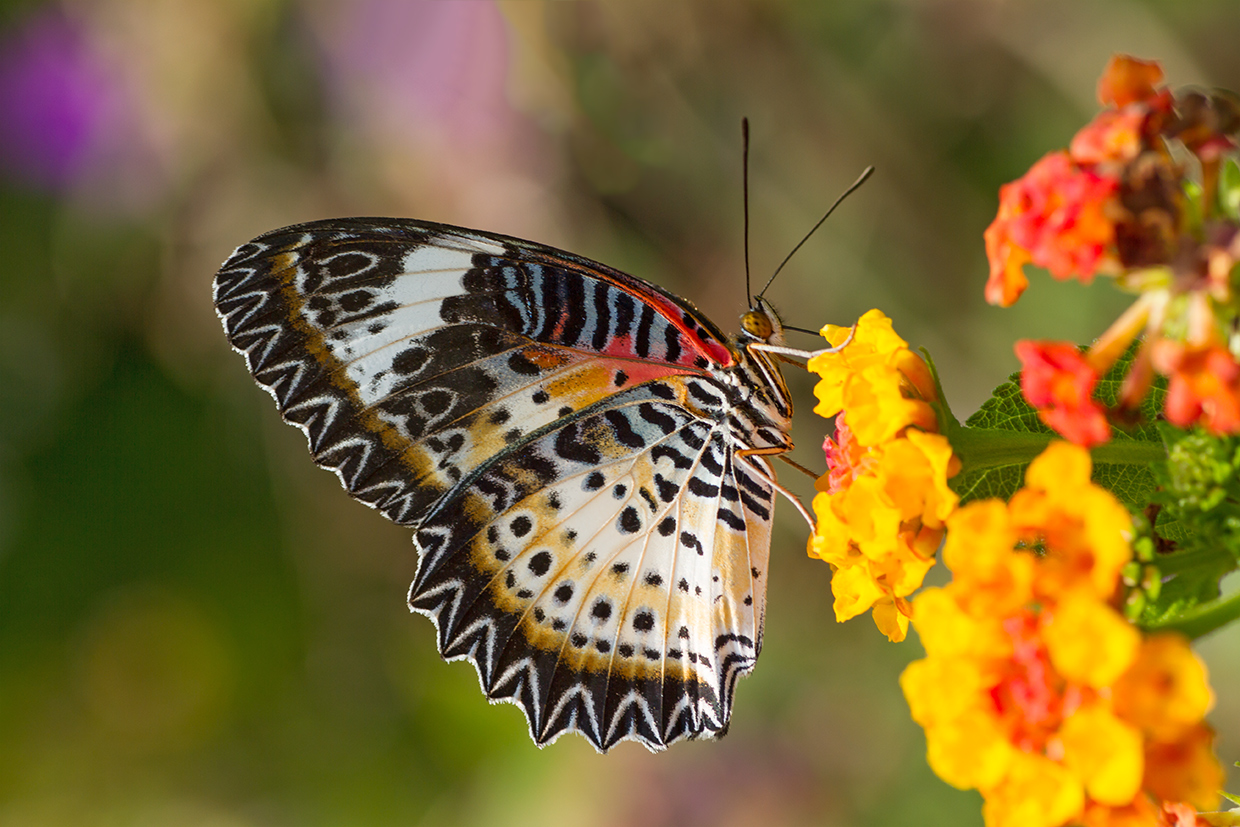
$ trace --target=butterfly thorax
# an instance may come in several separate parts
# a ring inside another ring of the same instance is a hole
[[[783,326],[776,312],[760,297],[751,309],[741,317],[742,333],[732,341],[737,362],[721,372],[720,380],[737,389],[735,410],[732,414],[734,433],[738,429],[754,443],[753,448],[779,447],[790,451],[793,445],[788,438],[792,413],[792,401],[776,358],[769,353],[752,347],[757,343],[783,346]]]

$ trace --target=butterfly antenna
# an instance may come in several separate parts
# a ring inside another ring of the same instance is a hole
[[[764,294],[779,273],[792,257],[809,239],[813,235],[844,199],[860,187],[871,175],[874,171],[874,166],[868,166],[856,181],[841,194],[817,223],[781,262],[758,295],[758,299]]]
[[[749,135],[749,122],[747,117],[742,117],[743,173],[744,250],[745,277],[746,281],[746,304],[751,302],[750,284],[749,228],[748,181]]]

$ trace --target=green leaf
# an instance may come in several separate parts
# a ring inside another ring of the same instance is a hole
[[[1154,626],[1163,625],[1197,605],[1216,599],[1220,596],[1219,580],[1234,567],[1234,559],[1225,554],[1195,561],[1195,565],[1187,567],[1171,576],[1162,583],[1156,600],[1149,600],[1138,622],[1143,626]]]
[[[1158,536],[1164,539],[1177,544],[1183,544],[1191,538],[1193,533],[1189,524],[1166,509],[1162,509],[1158,513],[1154,525],[1154,529]]]
[[[1054,433],[1040,421],[1035,410],[1023,399],[1019,384],[1020,373],[1015,373],[1007,381],[996,388],[991,397],[965,423],[966,429],[982,429],[1046,435],[1048,439],[1054,438]],[[1022,485],[1027,462],[993,466],[972,471],[964,470],[950,481],[951,488],[960,496],[962,505],[972,500],[993,497],[1008,499]]]
[[[1154,424],[1165,398],[1164,386],[1157,383],[1140,406],[1141,424],[1130,430],[1113,429],[1112,444],[1095,449],[1095,460],[1092,478],[1095,483],[1111,491],[1132,510],[1140,510],[1147,505],[1156,487],[1148,462],[1135,462],[1128,459],[1130,455],[1160,457],[1161,436]],[[1001,431],[1039,436],[1048,442],[1058,436],[1041,422],[1035,409],[1026,402],[1020,390],[1020,373],[1013,373],[965,423],[965,438],[970,429]],[[961,497],[961,503],[988,497],[1009,498],[1022,484],[1029,459],[1016,461],[963,471],[950,481],[951,488]],[[1105,406],[1114,407],[1117,403],[1122,383],[1136,351],[1135,345],[1098,383],[1094,396]],[[1129,461],[1106,462],[1107,457],[1123,457]],[[1134,452],[1126,449],[1138,446],[1149,450]],[[955,447],[957,434],[949,434]]]

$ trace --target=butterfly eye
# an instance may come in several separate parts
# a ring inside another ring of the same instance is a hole
[[[766,313],[756,310],[751,310],[742,315],[741,324],[742,330],[747,334],[757,339],[766,340],[770,338],[773,333],[773,328],[770,318]]]

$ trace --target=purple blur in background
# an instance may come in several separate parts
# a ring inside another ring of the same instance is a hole
[[[125,94],[117,76],[93,47],[83,30],[64,16],[50,11],[32,18],[22,27],[9,33],[0,44],[0,164],[13,175],[37,185],[59,188],[74,182],[100,156],[107,131],[116,127],[124,109]]]
[[[347,13],[323,36],[330,85],[345,108],[357,108],[384,126],[420,137],[437,137],[469,143],[486,143],[507,128],[514,113],[505,93],[511,53],[505,21],[493,2],[404,2],[400,0],[365,0],[347,6]]]

